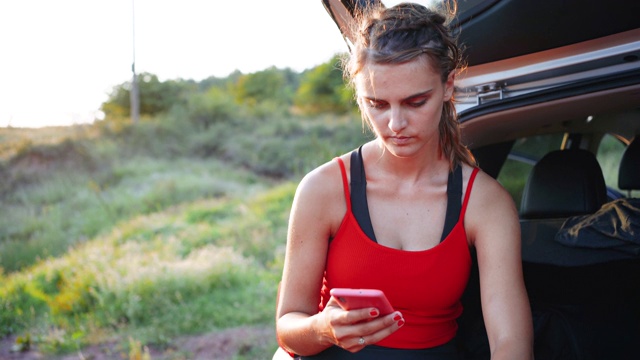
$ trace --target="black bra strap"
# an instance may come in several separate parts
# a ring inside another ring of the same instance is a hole
[[[366,179],[362,157],[362,145],[358,150],[351,153],[351,160],[350,171],[351,179],[350,183],[351,187],[351,201],[352,211],[360,227],[369,238],[375,242],[377,242],[373,229],[369,213],[368,204],[366,194]]]
[[[462,205],[462,170],[462,166],[456,166],[453,172],[449,173],[447,189],[447,195],[448,197],[444,228],[442,233],[441,242],[446,238],[453,229],[458,221]]]

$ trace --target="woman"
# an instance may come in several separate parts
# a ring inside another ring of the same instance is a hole
[[[493,359],[532,359],[532,326],[530,309],[523,282],[520,258],[520,236],[517,212],[509,195],[496,181],[476,168],[471,153],[459,142],[459,130],[453,102],[454,79],[461,66],[459,50],[447,27],[446,17],[417,4],[401,4],[388,9],[373,9],[359,16],[351,57],[345,63],[345,73],[356,90],[357,100],[364,119],[377,136],[373,141],[310,172],[300,183],[292,207],[284,268],[277,308],[277,336],[281,347],[291,355],[303,359],[456,359],[455,337],[458,317],[462,311],[460,300],[468,279],[471,264],[470,247],[476,248],[480,275],[482,308]],[[375,307],[344,311],[328,291],[337,287],[381,289],[397,311],[383,317]]]

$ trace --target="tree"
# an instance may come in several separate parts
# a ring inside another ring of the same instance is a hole
[[[212,87],[205,93],[199,93],[189,96],[187,103],[188,116],[189,120],[197,126],[197,128],[206,130],[213,124],[229,121],[240,114],[240,110],[238,106],[233,100],[232,96],[226,92],[216,87]]]
[[[190,92],[195,92],[197,88],[197,84],[192,81],[178,80],[172,80],[161,82],[156,75],[149,73],[143,73],[138,75],[139,82],[140,104],[140,114],[143,115],[153,116],[168,111],[172,106],[185,101],[186,94]],[[112,117],[130,117],[130,100],[131,82],[126,82],[119,85],[115,86],[107,101],[101,107],[107,118]]]
[[[260,103],[269,101],[278,105],[291,105],[297,78],[296,74],[290,69],[281,70],[274,67],[254,73],[240,76],[235,86],[235,97],[238,102],[251,106],[255,106]]]
[[[354,96],[353,92],[345,83],[343,77],[343,73],[339,65],[340,59],[340,55],[336,55],[331,60],[312,69],[303,74],[298,88],[294,98],[294,103],[303,113],[312,115],[325,112],[344,113],[351,111],[355,108],[353,100]]]

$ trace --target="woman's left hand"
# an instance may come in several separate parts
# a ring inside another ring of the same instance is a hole
[[[404,325],[404,320],[402,314],[397,311],[381,317],[378,309],[374,307],[350,310],[345,310],[341,308],[336,300],[332,297],[327,304],[322,312],[318,315],[323,325],[323,340],[352,352],[357,352],[363,349],[367,345],[376,343],[387,337]]]

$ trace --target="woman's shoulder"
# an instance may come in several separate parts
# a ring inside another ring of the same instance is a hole
[[[496,179],[479,169],[475,177],[469,197],[469,201],[465,218],[465,227],[469,235],[475,234],[491,228],[509,226],[518,222],[518,217],[516,208],[512,197]],[[469,166],[463,172],[465,179],[465,185],[468,186],[470,178],[474,168]]]
[[[345,187],[342,177],[339,163],[335,159],[318,167],[305,175],[298,185],[292,209],[293,218],[301,220],[305,227],[315,229],[314,231],[323,233],[326,231],[327,236],[333,236],[337,231],[347,210],[347,204],[349,200],[346,197]]]
[[[498,181],[477,167],[464,164],[463,167],[463,177],[465,188],[472,184],[472,191],[470,195],[476,198],[496,198],[502,200],[510,200],[511,198],[507,191],[502,186]],[[475,172],[475,176],[472,174]]]
[[[344,186],[343,177],[340,164],[336,157],[312,170],[303,177],[298,185],[297,196],[319,203],[336,200],[339,197],[344,199]],[[348,169],[348,156],[343,154],[340,158],[345,165],[345,169]],[[346,171],[347,183],[348,185],[348,171]]]
[[[515,209],[515,205],[512,197],[502,185],[494,178],[480,169],[469,166],[464,166],[463,171],[465,190],[471,184],[472,187],[469,193],[469,201],[467,214],[471,216],[486,217],[493,213],[513,213]],[[473,171],[477,171],[472,184],[471,179]]]
[[[300,181],[300,186],[315,188],[316,189],[333,188],[332,183],[342,179],[341,172],[341,166],[337,157],[315,168],[306,174]],[[340,158],[345,165],[348,165],[345,160],[343,154]]]

